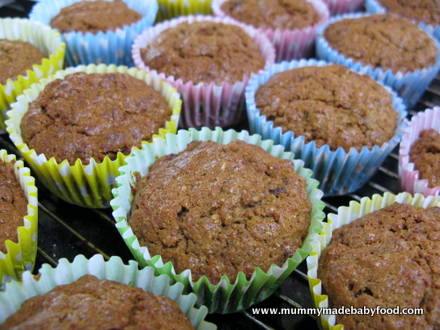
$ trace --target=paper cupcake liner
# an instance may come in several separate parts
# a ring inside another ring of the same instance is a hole
[[[363,8],[364,0],[323,0],[326,4],[328,7],[331,14],[332,15],[338,15],[346,13],[354,12],[359,11]]]
[[[307,259],[307,274],[313,302],[316,308],[329,308],[329,300],[327,295],[323,294],[321,281],[318,277],[318,269],[320,256],[325,247],[330,243],[332,236],[332,231],[346,224],[350,223],[367,214],[388,206],[396,202],[426,208],[435,206],[440,207],[440,197],[424,197],[420,194],[412,195],[406,192],[395,195],[387,192],[383,195],[374,194],[371,199],[367,197],[362,198],[360,202],[353,201],[346,207],[339,207],[337,214],[329,214],[327,218],[327,222],[323,224],[323,229],[318,238],[312,242],[312,252]],[[322,329],[343,330],[343,324],[336,324],[336,320],[335,315],[324,315],[320,317],[320,324]]]
[[[149,68],[143,61],[141,57],[141,49],[145,47],[163,31],[184,22],[192,23],[195,22],[213,22],[236,25],[240,27],[251,37],[256,41],[262,55],[265,59],[265,68],[274,62],[275,53],[272,45],[266,37],[253,28],[227,18],[219,18],[208,16],[187,16],[164,22],[155,26],[154,28],[145,30],[135,41],[133,47],[133,59],[136,67],[150,72],[152,76],[165,79],[173,85],[181,93],[183,100],[183,111],[181,122],[181,127],[199,127],[206,126],[212,128],[216,126],[228,127],[238,123],[241,119],[244,111],[244,104],[243,99],[245,87],[250,75],[245,75],[242,80],[232,83],[224,82],[220,85],[213,83],[197,83],[190,81],[185,81]]]
[[[31,21],[27,19],[6,18],[0,20],[0,38],[25,41],[30,43],[39,49],[46,56],[41,63],[34,64],[31,69],[27,70],[25,75],[19,75],[12,79],[8,79],[5,84],[0,84],[0,130],[5,129],[4,121],[6,117],[5,113],[9,105],[14,102],[21,93],[33,83],[52,74],[58,70],[62,69],[64,60],[65,46],[59,33],[39,23]]]
[[[179,16],[193,15],[202,14],[207,15],[211,14],[211,0],[158,0],[159,6],[158,21],[169,19]]]
[[[317,30],[326,23],[329,17],[329,12],[325,3],[320,0],[306,0],[314,6],[320,17],[319,22],[314,25],[302,29],[288,30],[261,28],[257,28],[259,32],[265,34],[275,47],[276,53],[276,60],[277,62],[285,60],[297,59],[312,56]],[[226,17],[232,19],[236,22],[240,22],[239,21],[227,15],[221,8],[222,4],[229,0],[212,0],[212,9],[215,15],[221,17]]]
[[[155,139],[151,145],[144,145],[142,149],[133,150],[132,156],[127,158],[127,165],[120,168],[120,176],[116,178],[117,188],[113,189],[114,199],[110,202],[114,211],[113,215],[117,222],[116,226],[127,245],[137,261],[143,266],[153,266],[159,274],[164,274],[183,284],[198,296],[198,303],[206,305],[210,312],[227,313],[239,311],[265,299],[272,294],[288,275],[303,261],[310,251],[310,241],[320,232],[323,213],[322,192],[317,189],[318,182],[311,178],[311,171],[303,167],[303,161],[293,159],[293,154],[285,151],[281,145],[274,145],[273,141],[263,140],[257,135],[250,135],[247,131],[237,132],[233,130],[224,131],[219,128],[212,130],[204,128],[200,130],[181,130],[177,134],[167,134],[166,139]],[[156,159],[167,154],[177,153],[185,149],[188,144],[193,141],[211,141],[223,144],[227,144],[236,140],[241,140],[247,143],[259,146],[272,155],[279,158],[291,160],[295,171],[307,181],[307,192],[312,205],[311,222],[308,233],[301,248],[296,251],[294,255],[286,260],[282,266],[272,265],[267,272],[257,267],[249,280],[242,271],[237,276],[234,283],[224,274],[218,283],[211,283],[205,275],[196,281],[192,281],[191,270],[187,269],[177,275],[172,262],[165,263],[159,255],[151,256],[147,247],[141,246],[137,238],[126,220],[130,212],[133,195],[132,188],[136,183],[133,173],[138,172],[143,176],[147,174],[149,166],[154,163]]]
[[[365,6],[368,13],[378,14],[378,13],[382,14],[387,12],[387,9],[376,0],[365,0]],[[432,34],[438,40],[440,40],[440,25],[432,25],[421,22],[414,19],[412,19],[415,23],[419,24],[422,28]]]
[[[437,48],[437,53],[436,62],[433,66],[418,70],[405,73],[400,72],[394,73],[391,69],[385,70],[379,67],[373,67],[347,57],[331,47],[324,36],[325,29],[331,24],[344,19],[357,18],[371,15],[370,14],[346,14],[332,18],[326,25],[319,29],[316,41],[316,47],[317,57],[326,61],[340,64],[351,68],[368,75],[377,80],[382,82],[397,91],[404,101],[409,107],[417,103],[417,102],[436,75],[440,67],[440,43],[426,30],[424,30],[433,40]]]
[[[184,286],[179,283],[173,284],[165,275],[155,276],[153,268],[149,267],[139,270],[138,265],[134,260],[125,265],[119,257],[113,256],[106,262],[101,255],[95,255],[88,260],[82,255],[77,255],[71,263],[66,258],[60,259],[57,267],[53,268],[45,263],[39,270],[38,279],[29,272],[23,274],[21,282],[13,281],[7,284],[5,292],[0,292],[0,323],[4,322],[8,317],[19,310],[24,301],[38,295],[43,295],[58,286],[69,284],[86,275],[92,275],[100,279],[110,280],[132,286],[157,295],[165,296],[176,302],[182,312],[189,320],[194,328],[200,330],[213,330],[217,328],[214,324],[205,321],[208,309],[204,306],[195,308],[196,298],[195,294],[184,294]]]
[[[399,153],[399,175],[402,189],[411,193],[420,193],[426,196],[431,195],[440,195],[440,186],[431,188],[427,179],[420,179],[419,172],[410,158],[410,153],[412,145],[416,142],[423,130],[434,129],[440,132],[440,107],[436,107],[419,113],[412,118],[407,128],[405,129],[400,146]]]
[[[269,81],[272,76],[281,71],[307,66],[325,66],[332,63],[314,60],[301,60],[275,64],[263,72],[251,78],[245,92],[247,114],[251,133],[258,133],[266,139],[272,139],[276,143],[281,144],[294,153],[296,158],[302,159],[307,167],[313,170],[314,176],[320,183],[320,188],[327,196],[347,194],[360,188],[369,180],[383,161],[399,142],[405,126],[406,111],[402,101],[392,90],[385,86],[388,92],[393,95],[393,106],[399,115],[399,122],[394,137],[383,145],[370,148],[364,147],[360,150],[353,147],[347,153],[342,147],[332,151],[328,144],[318,147],[314,141],[306,142],[304,136],[297,136],[291,131],[285,131],[280,127],[276,127],[273,121],[267,119],[256,106],[255,97],[258,88]],[[352,68],[353,72],[362,73],[358,70]]]
[[[150,75],[144,71],[122,66],[108,65],[99,65],[80,66],[59,71],[51,77],[31,86],[12,106],[12,110],[8,112],[7,129],[11,139],[29,165],[43,184],[57,196],[66,201],[83,207],[98,208],[107,207],[112,197],[111,190],[114,184],[114,179],[118,174],[118,168],[123,164],[126,156],[119,151],[114,161],[107,156],[101,162],[97,162],[91,157],[89,164],[83,164],[79,158],[74,164],[70,164],[66,159],[59,164],[54,157],[49,159],[43,154],[38,154],[34,149],[30,149],[21,136],[21,120],[28,109],[29,103],[36,99],[45,86],[54,80],[63,78],[67,75],[76,72],[98,73],[117,72],[128,74],[144,81],[165,97],[172,111],[172,116],[156,134],[163,136],[167,133],[174,133],[177,129],[181,107],[181,101],[177,91],[164,81]]]
[[[128,7],[140,13],[142,17],[139,21],[113,31],[100,32],[96,34],[71,31],[63,34],[63,38],[67,45],[66,59],[69,66],[73,66],[79,64],[97,64],[102,63],[132,66],[131,53],[131,46],[135,38],[139,34],[145,29],[153,25],[158,9],[158,5],[156,0],[141,1],[137,0],[123,0]],[[59,13],[61,9],[82,0],[40,0],[34,6],[29,16],[31,20],[38,21],[50,26],[51,19]]]
[[[17,180],[18,180],[27,200],[27,213],[23,220],[23,225],[17,228],[17,241],[6,240],[0,243],[6,247],[6,253],[0,251],[0,288],[4,282],[14,278],[18,278],[24,270],[32,270],[34,265],[37,251],[38,214],[38,192],[35,184],[35,180],[30,174],[29,168],[25,167],[22,160],[16,161],[16,157],[7,153],[7,151],[2,149],[0,152],[0,160],[5,163],[14,163],[14,169]]]

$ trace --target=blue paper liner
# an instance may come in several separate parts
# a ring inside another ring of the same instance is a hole
[[[353,69],[358,72],[366,74],[392,88],[398,93],[409,107],[415,105],[436,75],[440,68],[440,44],[432,35],[429,31],[421,27],[433,40],[437,48],[437,53],[436,62],[433,66],[418,70],[405,73],[399,72],[395,73],[391,69],[385,70],[379,67],[374,67],[345,56],[330,46],[324,36],[325,29],[331,24],[344,19],[358,18],[372,15],[368,14],[356,13],[358,14],[347,14],[334,17],[325,25],[319,29],[316,41],[316,52],[318,58],[343,65]]]
[[[141,14],[142,18],[138,21],[130,25],[127,25],[114,31],[107,31],[94,34],[90,32],[85,33],[81,32],[67,32],[62,34],[63,38],[67,45],[66,55],[66,59],[69,66],[73,66],[79,64],[98,64],[100,63],[122,65],[133,66],[133,62],[131,56],[131,47],[134,40],[142,31],[152,25],[156,17],[158,10],[158,4],[156,0],[123,0],[127,6]],[[52,18],[58,14],[61,9],[82,0],[40,0],[33,8],[29,16],[30,19],[49,25]]]
[[[388,10],[376,0],[366,0],[365,3],[366,11],[369,13],[375,14],[380,13],[382,14],[388,12]],[[431,33],[436,39],[440,41],[440,25],[430,25],[420,21],[415,20],[417,19],[412,19],[415,23],[419,24],[423,29]]]
[[[251,133],[258,133],[265,139],[274,140],[275,144],[281,144],[294,153],[296,158],[302,159],[305,163],[305,167],[312,169],[314,176],[320,183],[320,188],[327,196],[347,194],[360,188],[369,180],[383,161],[399,142],[406,124],[405,118],[407,113],[402,100],[389,87],[384,86],[393,96],[393,106],[400,116],[396,132],[392,139],[380,146],[376,145],[372,148],[364,147],[360,150],[352,147],[348,153],[341,147],[335,150],[331,150],[329,144],[318,147],[314,141],[306,143],[304,136],[297,136],[291,131],[285,131],[280,127],[276,127],[273,121],[268,120],[266,116],[262,115],[255,102],[255,94],[259,87],[264,84],[274,75],[279,72],[295,68],[307,66],[326,66],[332,63],[310,59],[312,60],[297,60],[275,64],[259,74],[252,77],[246,88],[245,95],[248,119]],[[353,72],[362,73],[355,69],[351,68]]]

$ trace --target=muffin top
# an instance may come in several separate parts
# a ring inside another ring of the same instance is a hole
[[[219,84],[225,81],[234,82],[242,80],[245,76],[263,69],[265,61],[261,54],[257,43],[241,28],[234,25],[204,21],[205,22],[181,23],[160,33],[151,43],[141,50],[141,56],[145,64],[152,69],[185,81],[202,82],[214,82]]]
[[[135,195],[129,220],[130,225],[142,245],[148,247],[151,255],[161,255],[165,262],[172,261],[177,273],[191,268],[193,281],[205,275],[213,282],[217,282],[222,275],[227,275],[231,281],[235,281],[236,276],[241,270],[249,278],[257,266],[266,272],[271,264],[282,265],[302,244],[310,224],[311,208],[306,189],[306,182],[294,170],[291,161],[275,158],[260,148],[241,141],[236,141],[226,145],[209,142],[193,142],[182,152],[165,156],[158,160],[150,167],[148,175],[139,180],[135,188]]]
[[[136,22],[141,19],[141,15],[136,11],[131,9],[121,0],[116,0],[112,1],[80,1],[61,9],[57,15],[53,17],[50,23],[51,27],[55,28],[62,32],[67,32],[72,31],[97,33],[101,31],[113,31]]]
[[[318,275],[328,296],[331,307],[351,306],[358,307],[399,307],[424,308],[424,315],[413,316],[391,315],[362,316],[358,315],[337,315],[337,323],[343,323],[346,329],[438,329],[440,325],[440,207],[424,209],[405,204],[395,204],[366,215],[334,231],[331,243],[323,252],[319,262]]]
[[[320,17],[314,6],[305,0],[226,0],[221,7],[224,13],[240,21],[260,28],[283,29],[301,29],[318,23]]]
[[[0,84],[5,84],[8,78],[14,79],[19,75],[25,75],[27,70],[32,69],[32,66],[36,64],[41,64],[44,57],[44,54],[40,52],[40,50],[31,44],[27,42],[16,40],[0,39]]]
[[[386,14],[382,15],[374,15],[351,19],[344,19],[329,25],[324,34],[326,39],[331,47],[337,50],[345,56],[374,67],[380,67],[385,70],[391,69],[394,72],[402,72],[404,73],[421,69],[434,65],[436,60],[437,52],[436,46],[434,42],[426,32],[420,29],[417,25],[406,19],[392,14]]]
[[[7,163],[0,161],[0,242],[0,251],[6,253],[6,248],[4,242],[7,240],[17,241],[17,228],[24,225],[23,218],[27,213],[27,200],[18,180],[17,180],[13,166],[13,163]]]
[[[79,72],[67,76],[63,79],[57,79],[48,84],[36,99],[30,103],[29,109],[25,114],[21,123],[21,131],[24,142],[38,153],[44,153],[47,158],[54,157],[59,162],[67,159],[72,166],[78,158],[87,164],[92,156],[97,161],[102,161],[106,155],[114,160],[118,152],[128,154],[133,146],[140,146],[141,141],[147,141],[164,126],[166,122],[171,116],[172,112],[165,98],[151,87],[144,81],[123,73],[94,73],[90,74]]]
[[[433,129],[422,131],[417,141],[412,145],[410,153],[410,158],[419,172],[419,177],[422,179],[427,179],[431,188],[440,186],[440,133],[437,131]]]
[[[379,2],[391,12],[401,15],[405,17],[429,24],[436,25],[440,24],[440,4],[438,0],[379,0]]]
[[[263,115],[286,131],[293,131],[296,136],[304,136],[307,142],[315,141],[318,147],[327,144],[335,151],[339,146],[347,151],[352,147],[360,149],[364,146],[371,147],[375,145],[381,145],[392,138],[395,133],[398,115],[392,105],[392,96],[382,86],[366,75],[357,74],[342,66],[336,65],[310,66],[297,68],[281,72],[275,75],[265,84],[256,91],[256,105]]]
[[[0,329],[55,329],[84,329],[88,328],[113,329],[193,329],[190,322],[174,301],[166,297],[156,295],[128,285],[108,280],[101,280],[91,275],[86,275],[72,283],[56,287],[45,294],[31,298],[25,301],[17,312],[9,317],[0,327]]]

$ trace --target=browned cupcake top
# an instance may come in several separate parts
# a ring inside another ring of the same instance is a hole
[[[352,19],[344,19],[329,25],[324,34],[331,47],[342,53],[345,56],[374,67],[380,67],[385,70],[390,69],[395,72],[399,71],[404,73],[421,69],[434,65],[436,60],[437,50],[434,42],[425,31],[421,30],[417,25],[406,19],[393,14],[387,14],[383,15],[374,15]]]
[[[427,179],[431,188],[440,186],[440,133],[437,131],[432,129],[428,130],[422,131],[419,138],[411,147],[410,156],[411,162],[415,163],[416,170],[418,170],[421,179]]]
[[[331,243],[323,252],[319,262],[319,275],[332,307],[348,306],[361,307],[399,307],[424,308],[424,315],[414,316],[392,315],[361,316],[357,315],[337,315],[337,322],[344,324],[345,329],[438,329],[440,325],[440,220],[440,207],[424,209],[397,203],[367,215],[334,231]]]
[[[172,112],[165,98],[142,80],[138,79],[127,74],[117,73],[96,73],[90,74],[79,72],[67,76],[63,79],[58,79],[48,84],[36,99],[30,103],[29,109],[24,116],[21,125],[21,131],[24,142],[38,153],[43,153],[48,158],[55,157],[58,162],[67,159],[72,165],[78,158],[87,164],[91,157],[100,162],[106,155],[114,160],[118,152],[128,154],[133,146],[140,146],[141,141],[147,141],[164,126],[166,122],[171,116]]]
[[[209,142],[192,142],[183,152],[162,157],[150,167],[148,175],[139,180],[137,184],[129,224],[143,246],[147,246],[151,255],[161,255],[165,262],[172,261],[177,273],[190,268],[194,281],[205,275],[213,282],[217,282],[222,275],[227,275],[231,281],[235,281],[237,273],[242,271],[249,277],[258,266],[266,272],[271,264],[282,265],[302,244],[310,225],[311,207],[306,190],[306,183],[293,169],[291,162],[273,157],[260,148],[240,141],[236,141],[226,145]]]
[[[19,75],[25,75],[27,70],[32,69],[32,66],[36,64],[41,64],[44,57],[44,54],[40,52],[40,50],[31,44],[27,42],[16,40],[0,39],[0,84],[5,84],[8,78],[14,79]]]
[[[223,82],[234,82],[242,80],[245,76],[263,69],[265,61],[261,54],[257,43],[239,27],[234,25],[204,21],[206,22],[180,23],[175,27],[169,28],[160,33],[151,43],[141,50],[141,55],[144,62],[150,68],[184,81],[203,82],[215,82],[219,84]]]
[[[124,26],[137,22],[142,17],[139,13],[131,9],[121,0],[116,0],[112,1],[80,1],[61,9],[59,13],[51,19],[50,25],[62,32],[67,32],[72,31],[97,33],[101,31],[113,31]]]
[[[440,24],[440,2],[437,0],[379,0],[380,3],[391,12],[404,16],[408,18],[412,19],[429,24],[436,25]]]
[[[263,115],[286,131],[292,130],[296,136],[304,136],[307,142],[315,141],[318,146],[328,144],[334,151],[340,146],[347,151],[352,147],[360,148],[364,146],[370,147],[383,144],[394,136],[397,123],[398,114],[392,107],[392,96],[380,85],[368,76],[355,73],[342,66],[337,65],[321,66],[311,66],[298,68],[281,72],[275,75],[265,84],[256,91],[256,105]]]
[[[3,243],[7,240],[11,240],[17,243],[17,228],[24,225],[23,218],[27,213],[27,201],[23,190],[20,185],[19,181],[17,180],[13,166],[13,163],[7,163],[0,161],[0,252],[6,252],[5,244]]]
[[[68,329],[168,329],[193,329],[190,322],[174,301],[166,297],[146,292],[139,288],[108,280],[101,280],[91,275],[85,275],[76,281],[69,284],[56,287],[45,294],[31,298],[25,301],[17,312],[9,317],[0,327],[0,329]]]
[[[314,25],[319,21],[319,15],[314,6],[305,0],[227,0],[222,4],[221,9],[228,15],[242,22],[252,25],[256,27],[277,29],[299,29]]]

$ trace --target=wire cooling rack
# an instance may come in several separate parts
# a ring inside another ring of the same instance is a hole
[[[111,214],[111,210],[97,210],[81,208],[64,202],[51,194],[42,184],[37,183],[39,191],[39,233],[37,261],[35,267],[36,271],[44,262],[56,267],[58,258],[66,258],[71,261],[76,255],[81,254],[90,257],[95,254],[101,254],[106,259],[115,255],[119,256],[126,262],[131,259],[131,254],[115,228],[115,222]],[[208,320],[215,323],[221,329],[318,329],[316,317],[312,315],[294,315],[298,308],[312,308],[312,303],[306,276],[306,266],[304,261],[285,281],[281,287],[268,299],[244,311],[227,315],[214,314],[207,316]],[[337,211],[338,206],[348,205],[349,201],[354,200],[359,201],[362,197],[389,192],[396,193],[400,192],[397,170],[398,162],[398,147],[387,158],[369,182],[363,187],[354,193],[336,197],[324,198],[326,214]],[[430,86],[418,104],[409,111],[409,117],[420,111],[440,105],[440,74]],[[25,16],[33,2],[24,0],[19,1],[0,0],[0,16]],[[17,154],[17,151],[6,134],[0,134],[0,147]],[[289,309],[293,314],[276,315],[261,315],[261,311],[267,308]],[[253,308],[260,308],[260,314],[254,313]],[[243,122],[239,127],[247,127],[247,123]],[[3,2],[8,7],[1,7]]]

